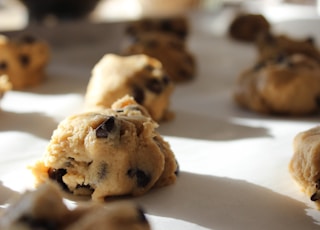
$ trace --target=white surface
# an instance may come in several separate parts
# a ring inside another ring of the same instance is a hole
[[[292,140],[295,135],[318,124],[320,116],[296,118],[264,116],[239,109],[231,99],[233,85],[236,76],[251,64],[256,55],[252,45],[232,41],[223,36],[214,34],[209,25],[197,25],[198,21],[193,21],[193,31],[188,40],[190,49],[195,53],[198,63],[198,77],[192,82],[177,86],[173,96],[171,108],[176,114],[175,120],[160,124],[159,131],[172,146],[180,166],[181,172],[176,184],[163,188],[151,191],[146,195],[131,199],[141,204],[147,212],[154,229],[199,229],[203,228],[224,230],[229,229],[292,229],[296,230],[307,229],[319,229],[320,214],[291,178],[287,169],[292,153]],[[32,188],[32,178],[25,167],[41,157],[53,131],[64,117],[82,110],[83,97],[93,64],[106,52],[116,52],[121,46],[123,35],[121,29],[114,33],[108,31],[112,26],[105,25],[105,29],[96,34],[97,41],[88,43],[74,42],[69,39],[70,34],[60,33],[61,38],[52,42],[59,45],[53,49],[53,58],[48,70],[49,75],[47,80],[43,85],[24,91],[16,91],[8,92],[1,102],[0,127],[0,195],[0,203],[5,205],[10,196],[27,188]],[[279,31],[291,33],[293,28],[280,23],[274,26]],[[75,38],[79,39],[81,33],[85,34],[86,29],[94,29],[94,26],[79,25],[83,29]],[[296,30],[306,33],[304,21]],[[64,38],[68,45],[63,45]],[[313,34],[319,39],[319,34]]]

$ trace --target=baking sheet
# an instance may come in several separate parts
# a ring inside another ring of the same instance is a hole
[[[196,57],[198,65],[197,77],[193,82],[177,85],[172,99],[171,108],[177,115],[173,121],[161,123],[158,130],[170,144],[180,165],[181,172],[176,184],[164,188],[153,190],[143,196],[129,199],[139,203],[146,211],[154,229],[301,229],[319,229],[320,214],[291,178],[288,171],[288,164],[292,155],[292,140],[297,133],[313,127],[318,124],[319,116],[296,118],[265,116],[240,109],[234,103],[231,96],[235,77],[245,68],[251,65],[256,54],[252,45],[232,41],[224,34],[216,34],[208,17],[197,16],[192,18],[192,32],[188,40],[188,45]],[[124,43],[123,23],[113,23],[92,25],[82,21],[76,24],[65,24],[49,31],[44,29],[41,33],[52,42],[54,48],[47,79],[42,85],[23,91],[9,91],[1,101],[0,128],[0,203],[3,209],[8,202],[9,198],[27,189],[32,189],[32,177],[25,167],[41,157],[53,131],[61,120],[67,116],[83,110],[83,98],[93,65],[107,52],[119,52]],[[279,23],[273,26],[277,31],[291,33],[299,30],[302,34],[318,36],[308,20],[293,23],[287,22]],[[33,27],[32,31],[40,31],[40,27]],[[319,19],[314,19],[312,23],[319,23]]]

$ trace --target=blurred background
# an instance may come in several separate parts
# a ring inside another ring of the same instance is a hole
[[[58,21],[71,20],[90,20],[93,22],[102,22],[127,20],[131,20],[146,16],[157,16],[183,13],[200,10],[214,14],[226,8],[230,8],[241,10],[245,9],[250,11],[261,12],[271,21],[278,20],[284,20],[296,17],[304,17],[317,16],[317,0],[174,0],[176,1],[168,0],[40,0],[0,0],[0,30],[18,30],[25,27],[30,23],[53,23]]]

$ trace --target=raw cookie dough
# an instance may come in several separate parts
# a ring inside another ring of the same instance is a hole
[[[134,38],[135,38],[140,35],[139,34],[147,32],[155,32],[155,31],[172,34],[184,40],[188,36],[189,30],[189,24],[187,18],[183,16],[177,16],[176,17],[172,17],[150,18],[143,18],[137,21],[130,22],[127,27],[126,30],[126,34],[133,37]]]
[[[9,39],[8,37],[1,35],[0,38],[0,75],[7,75],[12,85],[12,88],[17,90],[22,89],[40,84],[44,80],[45,76],[45,69],[49,60],[50,52],[49,47],[47,43],[32,36],[27,36],[27,35],[15,38],[16,39]]]
[[[123,230],[127,229],[140,230],[149,230],[150,226],[146,217],[142,209],[138,206],[130,202],[116,202],[105,205],[94,203],[82,204],[73,209],[69,209],[64,203],[59,189],[51,184],[44,184],[34,191],[27,191],[12,204],[8,207],[0,217],[0,230],[33,230],[37,229],[46,230],[106,230]]]
[[[319,111],[320,91],[320,66],[315,60],[303,55],[296,54],[289,56],[280,56],[276,59],[269,60],[264,62],[259,62],[253,67],[243,72],[238,78],[235,84],[234,98],[237,103],[243,107],[261,113],[284,115],[305,115],[315,113]]]
[[[300,133],[295,136],[293,144],[294,154],[290,162],[289,167],[290,172],[293,177],[301,187],[303,192],[310,197],[311,201],[314,201],[317,208],[320,209],[320,145],[320,125]]]
[[[180,39],[175,36],[166,33],[156,32],[151,32],[147,33],[142,33],[137,37],[136,41],[126,47],[123,52],[126,55],[141,54],[145,54],[149,56],[153,57],[157,59],[162,63],[164,68],[167,72],[170,78],[175,82],[186,82],[194,79],[196,70],[196,63],[194,57],[188,49],[186,43]]]
[[[231,23],[229,27],[229,33],[230,37],[236,40],[244,41],[247,42],[251,42],[255,41],[256,37],[262,32],[269,31],[270,27],[271,27],[269,22],[267,20],[263,15],[259,14],[258,14],[243,13],[236,16]]]
[[[314,38],[310,37],[304,38],[303,39],[293,38],[283,34],[277,35],[273,34],[270,32],[260,33],[256,41],[256,45],[258,52],[260,60],[264,60],[277,57],[277,56],[282,55],[302,54],[314,59],[320,63],[320,54],[318,49],[315,43]]]
[[[91,195],[92,199],[102,201],[108,197],[126,195],[131,195],[135,196],[144,194],[152,188],[172,184],[176,180],[178,165],[168,143],[155,131],[157,124],[147,115],[147,111],[130,97],[126,96],[115,103],[112,108],[97,112],[89,112],[71,116],[62,121],[54,132],[43,158],[33,166],[32,170],[38,182],[42,183],[50,179],[56,181],[66,190],[76,195]]]
[[[170,97],[174,89],[173,83],[164,70],[161,63],[155,59],[145,55],[139,55],[121,56],[113,54],[106,54],[95,66],[93,69],[91,78],[88,84],[85,99],[85,106],[87,110],[98,107],[103,108],[110,108],[113,102],[127,94],[133,96],[136,101],[147,109],[152,118],[156,121],[167,120],[173,117],[173,113],[169,112]]]

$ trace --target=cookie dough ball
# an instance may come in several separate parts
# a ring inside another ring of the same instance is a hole
[[[23,36],[23,37],[10,40],[7,36],[0,36],[0,75],[7,75],[12,85],[12,88],[16,90],[22,89],[40,84],[44,80],[45,76],[45,69],[49,60],[49,47],[46,42],[38,40],[36,38],[28,36],[28,37]]]
[[[174,115],[169,111],[170,97],[174,89],[173,83],[172,82],[164,70],[161,63],[155,59],[145,55],[139,55],[121,56],[113,54],[107,54],[97,63],[93,69],[91,78],[88,84],[85,99],[85,105],[88,110],[90,109],[99,107],[104,108],[110,108],[113,102],[127,94],[133,96],[136,101],[147,109],[152,118],[156,121],[166,120],[171,118]]]
[[[260,14],[250,14],[244,13],[246,14],[241,14],[236,16],[231,23],[229,27],[229,35],[234,39],[247,42],[254,42],[259,33],[267,31],[271,28],[270,24],[264,16]]]
[[[0,219],[0,228],[3,230],[30,230],[39,229],[62,230],[87,230],[91,229],[100,230],[121,230],[126,229],[149,230],[150,226],[146,217],[142,209],[136,205],[130,202],[117,202],[111,203],[106,206],[92,203],[80,205],[74,209],[68,209],[64,203],[59,189],[51,184],[44,184],[34,191],[27,191],[17,200],[11,205],[7,209]]]
[[[189,24],[187,18],[184,16],[177,16],[176,17],[172,17],[150,18],[144,18],[140,20],[131,22],[128,25],[126,29],[126,33],[134,38],[135,38],[140,35],[139,34],[147,32],[160,32],[172,34],[183,40],[186,38],[189,32]]]
[[[98,112],[88,112],[71,116],[62,121],[54,132],[43,159],[34,165],[33,172],[39,184],[51,179],[56,181],[66,190],[76,195],[91,195],[92,199],[102,201],[107,197],[127,195],[139,196],[145,193],[152,188],[171,184],[175,182],[177,173],[177,163],[168,143],[155,131],[157,125],[151,118],[146,115],[143,107],[135,103],[131,97],[125,97],[114,103],[113,108]]]
[[[318,63],[304,55],[292,55],[290,56],[280,56],[276,59],[256,64],[254,67],[243,72],[238,78],[235,84],[234,100],[241,106],[260,113],[284,115],[305,115],[315,113],[319,110],[320,83],[320,67]]]
[[[149,56],[153,57],[159,60],[163,65],[163,66],[168,73],[171,79],[175,82],[186,82],[194,79],[196,70],[196,63],[194,57],[188,49],[185,43],[180,39],[175,36],[169,34],[157,32],[147,33],[140,34],[136,41],[128,46],[124,51],[124,54],[128,55],[139,54],[145,54]]]
[[[282,55],[302,54],[314,59],[320,63],[320,54],[318,49],[315,44],[314,38],[310,37],[305,38],[301,39],[294,38],[284,35],[275,35],[269,32],[261,33],[258,37],[256,41],[256,45],[258,52],[260,60],[263,60],[273,58]]]
[[[302,132],[296,135],[294,139],[293,144],[294,154],[290,162],[289,167],[290,172],[293,177],[301,187],[302,191],[313,201],[318,209],[320,209],[320,173],[319,175],[320,167],[320,125],[310,129]]]

